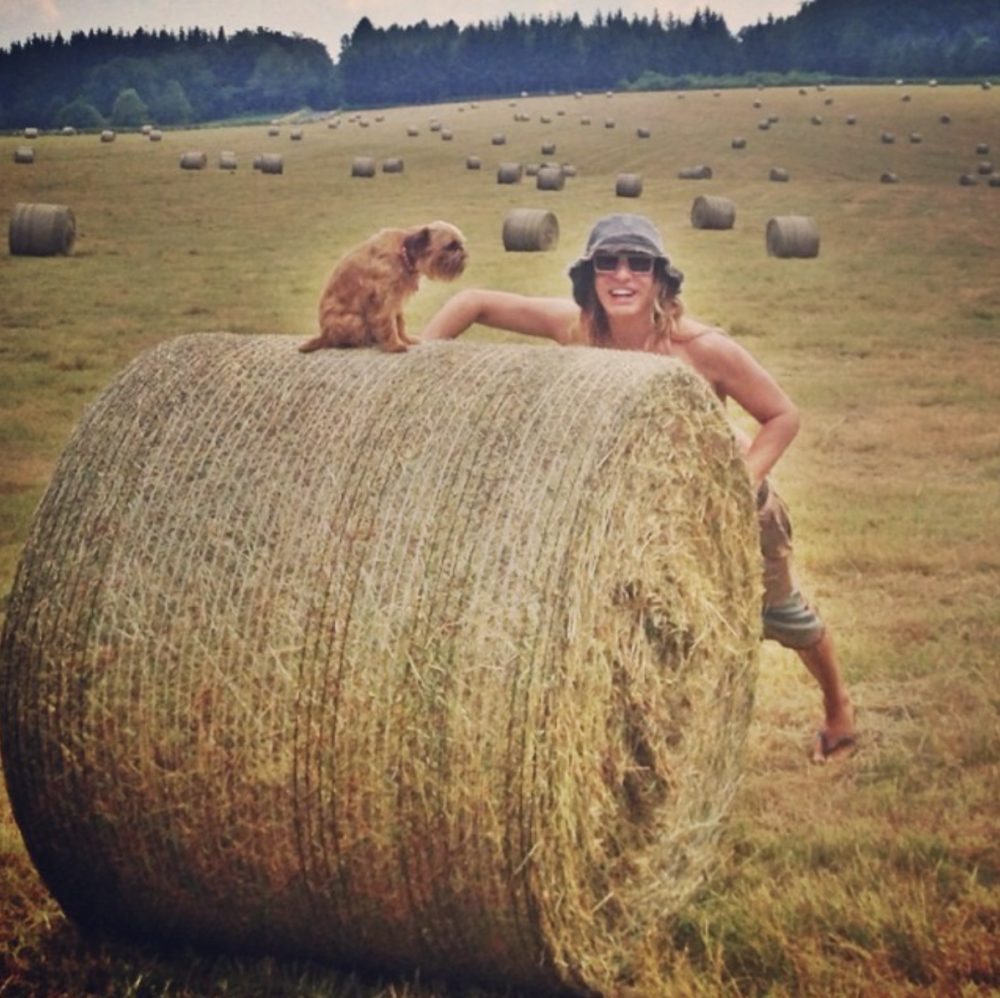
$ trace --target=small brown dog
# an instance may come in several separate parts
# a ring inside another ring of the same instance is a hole
[[[463,272],[467,258],[466,242],[461,232],[448,222],[436,221],[419,227],[383,229],[344,255],[331,273],[319,302],[320,334],[299,346],[300,352],[310,352],[321,348],[377,346],[387,352],[401,352],[417,341],[406,334],[403,311],[406,301],[417,291],[422,275],[435,280],[453,280]]]

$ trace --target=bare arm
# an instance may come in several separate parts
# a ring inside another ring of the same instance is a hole
[[[562,344],[569,343],[571,330],[579,311],[574,303],[567,299],[533,297],[505,292],[482,289],[465,289],[451,297],[424,328],[422,334],[422,340],[455,339],[473,325],[478,324],[523,334],[548,338]]]
[[[744,348],[723,334],[719,333],[693,342],[692,362],[711,383],[721,398],[731,398],[759,423],[759,430],[749,439],[744,437],[746,466],[755,486],[762,482],[797,435],[801,424],[801,417],[798,409],[769,372]]]

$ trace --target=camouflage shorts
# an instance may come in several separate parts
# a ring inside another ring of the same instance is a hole
[[[775,640],[785,647],[799,649],[812,648],[823,636],[825,626],[817,611],[807,603],[795,585],[792,558],[792,528],[787,507],[774,488],[765,481],[758,495],[758,518],[760,533],[760,543],[764,566],[764,586],[763,633],[765,639]]]

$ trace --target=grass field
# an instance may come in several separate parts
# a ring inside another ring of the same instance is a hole
[[[614,210],[641,211],[656,219],[686,280],[688,311],[728,329],[772,370],[804,411],[804,430],[776,474],[795,514],[801,574],[832,624],[857,708],[862,743],[853,758],[825,767],[809,766],[806,749],[820,717],[818,695],[792,653],[767,646],[741,790],[731,816],[719,873],[675,924],[672,996],[1000,996],[1000,224],[1000,190],[977,173],[981,162],[1000,156],[1000,90],[921,86],[566,97],[374,111],[355,121],[307,123],[301,142],[258,126],[166,133],[158,144],[132,133],[102,144],[95,135],[36,138],[34,165],[13,163],[20,136],[0,137],[0,225],[18,202],[53,202],[72,206],[78,221],[76,254],[67,258],[0,257],[0,593],[7,593],[34,509],[74,424],[88,403],[133,356],[159,341],[198,330],[312,335],[317,295],[335,257],[376,228],[446,217],[467,233],[473,257],[457,285],[427,285],[408,310],[413,330],[457,287],[483,285],[543,294],[568,293],[566,273],[595,217]],[[430,998],[446,989],[420,981],[374,981],[302,964],[160,952],[85,937],[67,922],[36,877],[5,799],[0,796],[0,996],[304,996]],[[549,207],[561,221],[561,245],[546,254],[506,254],[501,243],[502,218],[514,207]],[[817,260],[777,260],[765,254],[765,223],[776,215],[811,215],[823,240]],[[577,167],[562,192],[496,183],[497,164],[554,159]],[[735,228],[720,232],[694,230],[688,220],[692,199],[703,192],[730,197],[738,208]],[[351,178],[355,155],[404,159],[403,173]],[[641,199],[615,197],[616,175],[642,174]],[[252,170],[253,156],[282,152],[282,176]],[[180,155],[191,148],[208,153],[207,170],[180,170]],[[713,167],[711,180],[679,181],[677,171],[701,163]],[[216,166],[223,149],[238,154],[236,172]],[[773,165],[789,170],[788,184],[768,181]],[[466,169],[469,155],[482,157],[482,170]],[[431,130],[437,118],[453,137]]]

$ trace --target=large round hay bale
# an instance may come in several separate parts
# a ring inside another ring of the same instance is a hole
[[[372,178],[376,176],[376,161],[374,157],[366,156],[355,156],[352,161],[351,177]]]
[[[694,199],[691,211],[691,220],[693,227],[699,229],[726,230],[734,227],[736,210],[734,202],[727,198],[719,196],[709,196],[701,195]]]
[[[786,168],[776,167],[772,167],[769,173],[769,180],[773,182],[788,182],[790,178],[789,172]]]
[[[644,994],[664,993],[656,970],[671,962],[669,919],[702,882],[740,774],[760,641],[760,569],[754,497],[723,410],[701,380],[675,360],[638,353],[530,345],[430,344],[400,356],[369,350],[324,351],[303,359],[288,337],[211,334],[177,338],[138,358],[91,407],[66,449],[35,519],[6,610],[0,677],[0,745],[12,809],[42,879],[81,925],[153,941],[268,952],[536,990],[610,994],[625,980]]]
[[[546,251],[555,249],[558,245],[560,231],[557,217],[553,212],[541,209],[513,209],[505,216],[502,232],[503,248],[508,251]]]
[[[615,192],[617,197],[629,197],[636,198],[642,196],[643,180],[641,175],[633,173],[623,173],[617,175]]]
[[[500,164],[497,171],[497,183],[503,185],[520,184],[523,174],[523,169],[521,164],[516,162],[506,162]]]
[[[392,174],[404,172],[404,162],[402,158],[398,157],[392,157],[383,161],[382,168],[382,172]]]
[[[560,166],[546,165],[539,168],[536,175],[536,186],[538,190],[555,191],[560,191],[564,189],[565,185],[565,174]]]
[[[819,254],[820,238],[817,222],[810,216],[778,216],[770,218],[766,227],[766,245],[768,255],[780,258],[813,258]]]
[[[67,206],[43,203],[17,203],[14,207],[9,224],[9,251],[11,255],[46,256],[73,254],[76,234],[75,213]]]
[[[677,175],[679,179],[696,180],[711,179],[713,176],[712,168],[704,164],[692,167],[682,168]]]
[[[235,171],[238,167],[238,160],[235,151],[222,151],[219,156],[219,167],[224,170]]]
[[[15,164],[24,165],[30,165],[35,163],[35,151],[33,147],[29,146],[18,146],[15,150],[13,159]]]
[[[183,153],[180,159],[180,165],[181,169],[198,171],[203,169],[207,166],[208,160],[207,154],[201,151],[190,151]]]
[[[279,175],[283,174],[283,157],[279,154],[262,154],[259,158],[259,166],[255,160],[255,166],[262,174]]]

